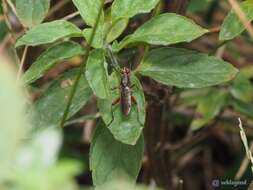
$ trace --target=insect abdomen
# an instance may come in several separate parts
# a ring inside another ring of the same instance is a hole
[[[128,86],[121,89],[121,107],[123,114],[127,116],[130,113],[131,109],[131,90]]]

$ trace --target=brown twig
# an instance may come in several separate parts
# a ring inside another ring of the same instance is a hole
[[[80,14],[79,11],[77,11],[75,12],[70,14],[62,18],[61,20],[69,20],[79,15]]]
[[[219,26],[209,29],[209,32],[207,33],[216,33],[220,32],[221,27]]]
[[[7,3],[11,9],[13,13],[17,16],[16,8],[15,7],[11,1],[10,0],[6,0]]]
[[[236,1],[238,0],[228,0],[228,1],[230,4],[235,13],[239,18],[246,29],[249,33],[252,38],[253,38],[253,28],[250,23],[250,22],[247,18],[245,14],[242,10],[238,2]]]
[[[69,1],[70,0],[61,0],[63,1],[59,1],[59,3],[58,3],[51,8],[46,17],[47,20],[49,17],[50,17],[56,12],[66,5]]]
[[[247,169],[250,161],[249,160],[247,157],[248,156],[245,156],[242,162],[240,167],[235,176],[235,180],[237,180],[241,179],[241,178]],[[252,152],[253,148],[253,141],[251,141],[250,145],[250,149]]]

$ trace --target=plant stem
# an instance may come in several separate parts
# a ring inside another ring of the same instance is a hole
[[[25,46],[22,56],[18,71],[17,76],[17,82],[19,80],[22,73],[25,61],[27,55],[28,47],[29,46]]]
[[[75,94],[81,77],[84,71],[86,62],[87,62],[91,49],[91,45],[93,41],[98,25],[102,13],[104,2],[104,0],[102,0],[101,6],[94,26],[92,32],[90,39],[88,41],[87,49],[86,53],[84,57],[84,60],[80,67],[79,72],[76,78],[72,89],[69,96],[66,108],[63,115],[60,125],[63,129],[66,119],[67,119],[70,107]]]
[[[73,124],[80,123],[84,122],[88,120],[93,120],[99,118],[101,116],[100,113],[97,113],[93,115],[85,115],[79,118],[71,120],[67,122],[66,122],[64,126],[68,126]]]
[[[70,0],[61,0],[63,1],[59,1],[59,3],[58,3],[51,8],[47,15],[45,19],[48,19],[49,18],[56,12],[66,5],[69,1]]]
[[[79,15],[80,14],[79,11],[77,11],[75,12],[70,14],[62,18],[61,20],[69,20]]]

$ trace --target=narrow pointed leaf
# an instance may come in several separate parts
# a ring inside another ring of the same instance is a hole
[[[22,24],[30,28],[39,24],[42,22],[48,11],[50,6],[50,0],[16,0],[16,9],[18,17],[21,20]]]
[[[40,56],[38,58],[25,73],[23,76],[23,80],[25,84],[29,84],[35,81],[41,77],[50,69],[56,65],[58,63],[64,60],[75,56],[84,54],[84,49],[78,44],[74,42],[69,41],[67,42],[63,42],[55,45],[51,47]]]
[[[175,86],[183,88],[199,88],[206,87],[219,84],[224,83],[234,78],[238,70],[228,63],[222,60],[215,57],[200,53],[191,50],[176,48],[159,48],[149,52],[137,70],[141,75],[148,76],[159,82],[160,82],[166,85]]]
[[[111,105],[115,100],[119,99],[120,95],[119,89],[114,89],[110,98],[104,100],[100,99],[98,101],[98,107],[104,121],[113,135],[115,139],[123,143],[132,145],[136,144],[137,141],[141,135],[145,120],[145,99],[142,88],[137,78],[132,74],[131,81],[134,86],[132,90],[133,94],[132,95],[136,98],[137,104],[133,103],[132,108],[130,113],[127,117],[122,113],[121,108],[120,102],[115,105]],[[120,87],[117,79],[114,74],[110,79],[111,88]]]
[[[91,145],[90,154],[90,167],[92,174],[93,184],[98,187],[114,180],[122,176],[123,177],[127,176],[130,180],[135,181],[140,170],[144,151],[144,145],[143,136],[140,137],[137,143],[133,146],[124,144],[114,139],[113,135],[110,132],[101,121],[96,128],[92,141]]]
[[[18,40],[16,44],[16,47],[23,46],[21,45],[36,46],[38,45],[52,43],[62,38],[67,37],[81,37],[82,35],[82,31],[77,27],[71,23],[63,20],[56,20],[58,21],[54,21],[41,24],[37,26],[36,26],[30,30],[24,35],[20,38]]]
[[[150,1],[142,0],[114,0],[112,7],[112,16],[113,20],[116,20],[122,18],[130,18],[140,13],[147,13],[151,11],[157,4],[160,1],[158,0],[148,0]]]
[[[133,34],[126,37],[118,44],[116,42],[113,47],[114,51],[118,51],[125,47],[138,43],[143,42],[141,43],[146,43],[154,45],[167,45],[174,44],[182,42],[190,42],[208,32],[206,29],[204,29],[196,24],[191,20],[183,16],[178,15],[173,13],[165,13],[154,17],[138,28]]]
[[[107,70],[107,65],[105,61],[104,51],[103,50],[95,49],[97,50],[93,50],[90,55],[87,62],[86,67],[85,75],[87,80],[95,95],[100,98],[103,99],[107,98],[107,97],[109,93],[109,83]]]
[[[224,22],[223,22],[219,36],[219,40],[223,41],[230,40],[236,37],[242,33],[245,29],[244,25],[242,23],[239,18],[233,10],[231,10],[224,20]],[[241,3],[241,8],[242,10],[245,14],[249,21],[249,22],[253,20],[253,4],[252,0],[248,0]]]
[[[60,78],[51,84],[50,86],[43,94],[34,104],[35,113],[33,116],[34,125],[37,127],[50,126],[55,126],[59,125],[63,115],[68,99],[71,90],[78,71],[79,70],[75,69],[63,74]],[[84,77],[81,77],[80,81],[69,111],[68,118],[69,118],[79,111],[89,100],[92,94],[92,91]]]

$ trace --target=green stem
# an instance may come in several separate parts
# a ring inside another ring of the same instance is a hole
[[[102,13],[104,2],[104,0],[102,0],[101,6],[94,26],[92,32],[90,39],[88,41],[87,49],[86,53],[84,57],[84,60],[80,67],[79,72],[76,78],[72,89],[69,96],[66,108],[63,115],[60,125],[63,129],[66,120],[68,116],[69,110],[72,103],[72,101],[76,92],[77,88],[78,85],[81,77],[84,72],[86,62],[87,62],[91,49],[91,45],[93,41],[98,25]]]

